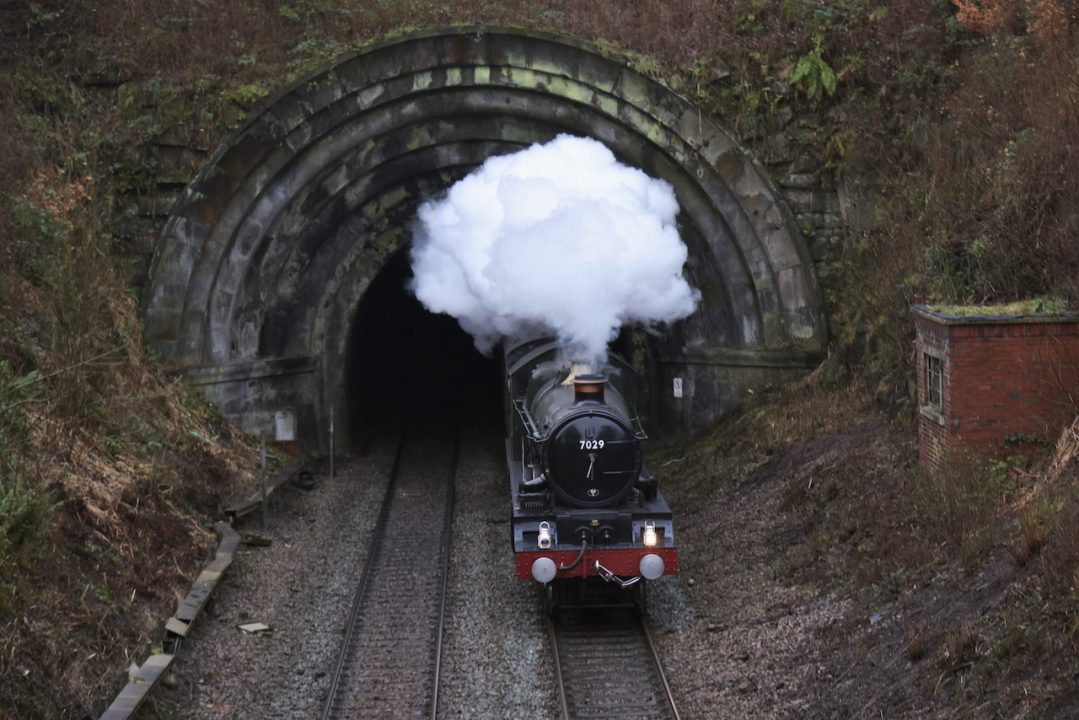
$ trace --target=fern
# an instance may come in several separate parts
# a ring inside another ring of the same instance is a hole
[[[836,93],[838,79],[835,72],[823,58],[822,40],[819,35],[814,37],[814,49],[798,59],[790,81],[792,86],[800,88],[811,102],[817,103],[826,95],[830,97]]]

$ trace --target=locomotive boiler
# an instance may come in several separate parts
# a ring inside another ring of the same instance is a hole
[[[593,368],[567,361],[554,340],[541,338],[504,346],[506,401],[507,452],[512,508],[512,536],[517,578],[534,580],[545,585],[548,607],[616,600],[643,604],[645,581],[677,573],[678,561],[671,511],[658,486],[658,481],[643,464],[640,444],[646,437],[635,408],[635,375],[627,362],[613,352],[605,365]]]

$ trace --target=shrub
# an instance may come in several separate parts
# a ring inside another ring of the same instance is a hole
[[[956,457],[949,460],[940,471],[933,473],[918,471],[913,477],[910,496],[915,517],[923,531],[936,543],[949,546],[969,565],[982,561],[991,547],[1003,539],[1008,527],[1004,521],[1007,501],[1014,489],[1010,485],[1009,470],[1006,464],[996,464],[979,458]]]
[[[811,102],[818,102],[826,95],[830,97],[835,94],[838,81],[835,71],[823,58],[822,38],[818,34],[814,39],[814,49],[808,53],[798,58],[790,78],[791,84],[802,89]]]
[[[26,412],[29,405],[38,399],[40,375],[35,371],[22,376],[14,373],[7,362],[0,360],[0,599],[0,604],[11,598],[10,586],[21,574],[13,570],[18,558],[37,550],[36,545],[44,535],[47,519],[53,508],[45,491],[38,487],[26,475],[25,457],[30,451]]]
[[[1050,465],[1040,478],[1038,503],[1049,507],[1052,512],[1044,523],[1046,527],[1044,546],[1041,552],[1051,589],[1063,596],[1079,597],[1079,416],[1070,426],[1065,428],[1057,442]]]
[[[42,538],[46,522],[53,507],[46,494],[39,489],[31,487],[27,481],[19,477],[7,475],[0,477],[0,566],[25,546],[35,543]]]

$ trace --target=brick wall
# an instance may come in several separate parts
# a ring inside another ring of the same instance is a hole
[[[1001,449],[1007,437],[1025,433],[1053,440],[1063,425],[1072,420],[1079,409],[1079,316],[956,316],[916,306],[920,454],[923,468],[938,469],[951,451],[965,449],[991,453]],[[941,360],[941,404],[929,403],[927,355]]]

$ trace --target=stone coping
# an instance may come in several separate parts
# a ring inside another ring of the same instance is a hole
[[[989,314],[964,314],[950,313],[934,310],[929,305],[920,304],[911,306],[911,311],[918,316],[943,325],[1000,325],[1025,324],[1079,323],[1079,312],[1041,313]]]

